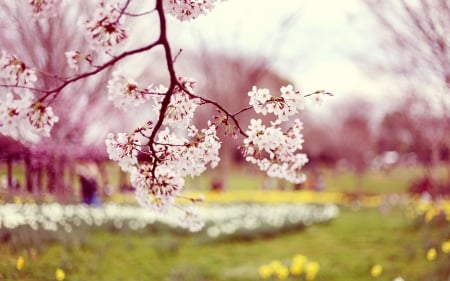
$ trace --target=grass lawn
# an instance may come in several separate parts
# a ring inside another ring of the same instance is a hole
[[[346,281],[351,280],[375,280],[370,274],[370,267],[375,264],[383,265],[383,273],[377,280],[392,280],[397,276],[401,276],[406,280],[434,280],[432,273],[437,263],[442,262],[445,256],[431,262],[425,259],[426,248],[432,238],[428,237],[432,232],[414,228],[411,222],[404,217],[402,210],[393,210],[387,215],[381,215],[377,209],[362,209],[357,212],[345,208],[337,219],[328,224],[314,225],[303,231],[293,232],[262,240],[209,242],[198,235],[187,236],[170,233],[149,233],[145,234],[93,232],[84,244],[67,248],[60,245],[53,245],[38,252],[28,249],[13,250],[9,245],[0,244],[1,259],[0,264],[0,280],[55,280],[55,268],[62,268],[66,274],[66,280],[94,280],[98,281],[129,280],[259,280],[258,267],[274,260],[288,262],[295,254],[302,254],[320,264],[320,271],[316,280]],[[24,268],[20,271],[16,271],[16,259],[21,255],[25,258]]]
[[[405,281],[418,280],[448,280],[448,270],[437,277],[436,268],[449,268],[450,255],[439,252],[435,261],[426,261],[426,251],[431,247],[438,247],[443,240],[450,238],[450,228],[448,223],[439,227],[414,227],[413,222],[405,217],[403,209],[395,208],[386,214],[381,214],[378,208],[363,208],[356,211],[344,206],[339,217],[328,224],[310,226],[304,230],[281,234],[275,237],[252,241],[234,240],[212,242],[200,235],[177,235],[173,233],[113,233],[105,231],[94,231],[78,245],[42,245],[36,248],[14,248],[9,244],[0,241],[0,280],[55,280],[55,270],[60,267],[66,273],[65,280],[73,281],[78,280],[112,281],[117,280],[195,281],[208,280],[261,280],[258,274],[258,267],[276,260],[286,263],[296,254],[302,254],[321,265],[316,281],[381,280],[390,281],[401,275]],[[363,191],[381,193],[404,192],[411,181],[422,173],[418,168],[399,168],[389,172],[371,171],[361,180]],[[241,169],[226,181],[225,190],[253,190],[263,185],[265,179],[256,172]],[[324,175],[325,191],[355,191],[357,178],[349,172],[337,172],[325,170]],[[212,180],[220,177],[220,173],[209,175],[187,183],[191,191],[208,190]],[[375,264],[383,265],[383,273],[377,278],[370,276],[370,268]],[[16,262],[19,256],[24,256],[24,267],[20,271],[16,269]],[[291,278],[287,280],[304,280]]]

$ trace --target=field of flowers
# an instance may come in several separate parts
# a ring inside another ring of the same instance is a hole
[[[365,196],[356,199],[337,192],[228,191],[220,193],[206,193],[207,202],[200,206],[206,223],[204,229],[197,233],[190,233],[178,227],[175,217],[157,215],[135,205],[128,195],[114,195],[100,207],[90,207],[80,204],[35,203],[31,198],[11,198],[0,205],[0,249],[2,256],[0,263],[0,280],[292,280],[396,280],[447,280],[450,274],[450,201],[425,198],[412,198],[397,194],[389,194]]]

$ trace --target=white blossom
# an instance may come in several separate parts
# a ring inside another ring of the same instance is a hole
[[[165,114],[164,124],[170,126],[174,128],[186,128],[190,124],[195,112],[195,111],[200,104],[200,99],[192,97],[177,86],[174,91],[171,97],[170,103]],[[160,93],[166,94],[167,88],[160,86],[161,87],[150,90],[151,93],[155,94],[154,98],[155,106],[155,110],[160,111],[162,106],[162,102],[165,96]],[[194,87],[195,83],[194,79],[181,77],[180,82],[183,86],[190,94],[194,94]]]
[[[28,0],[31,10],[32,13],[36,18],[41,17],[46,18],[55,17],[57,14],[59,5],[61,4],[62,0]]]
[[[178,175],[171,169],[163,165],[154,166],[148,163],[139,164],[139,169],[133,171],[130,175],[131,184],[136,188],[136,197],[139,204],[159,212],[167,212],[168,208],[172,205],[176,196],[177,196],[184,185],[184,179]]]
[[[165,11],[172,15],[181,21],[188,21],[194,19],[203,14],[205,15],[215,7],[217,0],[164,0]]]
[[[179,217],[179,225],[183,228],[185,228],[192,232],[197,232],[201,230],[204,226],[205,224],[204,220],[200,215],[199,210],[195,205],[191,205],[191,206],[186,207],[182,210],[183,214],[183,215]]]
[[[280,88],[281,96],[279,97],[271,95],[269,89],[259,89],[254,86],[248,94],[250,98],[249,104],[254,108],[255,112],[265,115],[268,113],[274,114],[278,119],[274,123],[279,123],[287,121],[292,116],[298,113],[304,109],[304,96],[299,93],[300,92],[294,90],[292,85],[288,85]]]
[[[37,79],[37,77],[34,70],[30,68],[22,61],[13,55],[6,54],[6,52],[2,50],[2,54],[0,57],[0,81],[2,81],[6,84],[12,85],[19,86],[33,87]]]
[[[108,93],[108,99],[113,102],[115,106],[121,109],[126,111],[132,107],[135,107],[143,103],[147,100],[149,96],[146,89],[140,89],[138,83],[132,79],[126,78],[120,70],[116,70],[113,74],[113,79],[109,80],[107,85]]]
[[[51,107],[47,107],[42,104],[38,102],[33,104],[30,111],[27,114],[28,119],[33,128],[35,132],[41,136],[50,137],[50,132],[56,122],[57,123],[59,120],[59,116],[54,115],[53,111]]]
[[[66,51],[65,54],[66,60],[69,67],[70,68],[78,71],[80,62],[84,60],[90,61],[90,55],[88,54],[83,54],[78,51]]]
[[[135,134],[118,133],[117,136],[111,133],[107,135],[105,142],[108,154],[110,159],[114,161],[117,161],[122,170],[126,172],[136,169],[135,167],[138,163],[137,158],[138,152],[138,148],[140,143]]]
[[[302,148],[303,136],[301,132],[302,128],[302,123],[299,119],[294,120],[292,126],[283,131],[281,127],[277,123],[267,127],[263,124],[261,119],[252,119],[246,133],[247,137],[243,141],[243,151],[246,161],[257,165],[261,170],[266,172],[268,176],[282,178],[294,183],[300,183],[304,181],[305,177],[301,170],[308,161],[306,154],[300,152]]]
[[[257,89],[256,86],[253,86],[252,91],[248,92],[248,96],[250,97],[250,101],[249,103],[254,109],[256,113],[260,113],[264,115],[266,115],[268,111],[267,110],[266,104],[272,97],[269,90],[267,89]]]
[[[92,19],[86,20],[82,20],[81,23],[86,32],[86,36],[90,43],[93,49],[104,48],[108,50],[112,47],[120,44],[128,37],[127,32],[123,25],[124,23],[125,15],[120,12],[114,5],[101,2],[101,6],[94,13]]]
[[[53,114],[52,108],[34,101],[34,95],[28,91],[22,91],[20,95],[9,92],[5,94],[6,100],[0,100],[0,133],[7,135],[16,140],[26,143],[30,142],[34,143],[39,141],[41,137],[46,137],[50,136],[50,132],[55,123],[58,122],[58,117]]]

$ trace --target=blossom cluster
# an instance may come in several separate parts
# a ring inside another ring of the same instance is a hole
[[[306,154],[300,152],[303,147],[302,123],[299,119],[295,119],[290,122],[290,117],[296,114],[304,108],[304,97],[298,91],[294,91],[292,85],[280,87],[281,96],[272,96],[268,89],[257,89],[255,86],[248,94],[250,97],[250,103],[256,112],[265,115],[270,113],[275,115],[276,120],[271,122],[270,125],[265,125],[261,119],[252,119],[246,133],[247,137],[243,140],[243,152],[247,161],[257,165],[261,170],[266,172],[271,177],[277,177],[285,179],[294,183],[302,183],[305,179],[305,175],[301,172],[302,168],[308,161]],[[288,123],[287,130],[283,128],[284,123]]]
[[[179,82],[181,86],[176,86],[171,97],[171,102],[166,112],[164,120],[164,124],[175,128],[187,128],[191,122],[195,112],[198,107],[202,103],[200,99],[192,96],[195,92],[194,88],[195,86],[195,80],[187,77],[179,77]],[[150,90],[150,92],[155,93],[153,100],[155,104],[154,108],[158,113],[161,109],[162,103],[164,96],[164,94],[169,90],[165,87],[161,85],[158,87]]]
[[[91,19],[85,19],[80,22],[81,26],[84,28],[87,39],[93,49],[101,48],[99,49],[109,50],[113,47],[123,43],[128,36],[128,32],[124,25],[125,21],[125,17],[122,10],[120,8],[120,2],[112,3],[106,3],[102,0],[100,3],[100,7],[96,9]]]
[[[281,96],[271,96],[269,89],[258,89],[255,85],[248,94],[250,98],[249,104],[253,107],[256,113],[260,113],[264,115],[271,113],[275,115],[277,119],[274,123],[278,124],[285,121],[288,121],[289,117],[299,113],[299,111],[304,109],[304,96],[299,92],[294,90],[292,85],[288,85],[280,88]]]
[[[36,18],[43,17],[52,17],[56,16],[58,10],[58,6],[60,5],[63,0],[29,0],[29,6],[31,10],[31,14],[35,16]]]
[[[121,71],[117,70],[112,74],[112,79],[109,80],[107,84],[108,94],[108,99],[113,102],[116,107],[123,110],[128,110],[133,107],[137,106],[144,103],[149,99],[148,90],[146,89],[141,89],[136,81],[132,79],[125,77]]]
[[[24,142],[37,142],[42,136],[46,137],[50,136],[50,132],[55,123],[58,122],[58,117],[54,115],[52,108],[36,100],[35,96],[30,90],[34,85],[37,80],[36,72],[18,58],[3,51],[0,57],[0,83],[11,88],[7,92],[0,96],[0,133]]]
[[[165,4],[165,8],[167,12],[175,17],[181,21],[188,21],[194,19],[203,14],[205,15],[215,7],[217,0],[164,0]]]
[[[158,133],[155,143],[149,149],[149,160],[141,163],[137,160],[139,153],[143,153],[137,134],[147,129],[139,128],[130,134],[122,133],[109,135],[106,141],[107,149],[111,159],[118,162],[122,170],[129,173],[131,184],[135,187],[137,201],[142,205],[159,212],[166,213],[180,193],[184,185],[186,176],[198,176],[205,170],[207,165],[214,167],[218,164],[220,143],[216,134],[216,129],[214,125],[206,129],[199,130],[193,124],[188,128],[187,137],[178,136],[168,127]],[[184,221],[188,220],[197,225],[197,216],[193,209],[186,209]]]
[[[165,108],[160,130],[153,135],[155,121],[150,120],[143,126],[136,129],[130,133],[109,134],[106,140],[107,149],[110,159],[118,162],[122,170],[129,173],[131,185],[136,189],[136,200],[142,205],[156,211],[166,213],[180,193],[185,183],[185,177],[189,176],[194,177],[205,171],[208,165],[214,167],[218,165],[220,144],[215,125],[208,123],[208,127],[204,129],[199,129],[191,123],[194,113],[201,101],[197,98],[192,98],[195,82],[191,79],[181,78],[171,94],[169,103]],[[141,88],[134,82],[115,72],[112,79],[108,83],[109,96],[114,101],[115,105],[123,109],[143,103],[153,96],[154,107],[159,113],[163,108],[163,103],[169,93],[165,86]],[[194,208],[185,208],[184,217],[180,221],[187,225],[197,226],[201,224]],[[146,160],[138,161],[138,155],[146,155]]]

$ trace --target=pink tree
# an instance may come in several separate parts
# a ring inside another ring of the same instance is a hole
[[[449,92],[450,88],[450,40],[448,35],[450,28],[449,14],[450,10],[450,1],[435,1],[425,0],[409,1],[365,0],[368,9],[374,16],[381,29],[381,46],[383,56],[378,58],[381,62],[368,61],[377,68],[395,77],[395,81],[408,96],[404,105],[413,105],[420,108],[417,120],[422,120],[420,128],[419,138],[428,139],[425,144],[430,151],[430,159],[429,163],[431,167],[436,166],[440,161],[439,156],[439,146],[443,144],[446,150],[450,149],[448,137],[450,104]],[[402,114],[407,114],[406,110],[401,110]],[[409,116],[405,115],[405,119]]]
[[[72,164],[76,159],[85,158],[95,159],[107,157],[104,148],[103,140],[106,135],[105,128],[115,130],[123,126],[125,122],[124,114],[100,95],[111,71],[107,70],[90,79],[81,81],[64,90],[60,97],[51,102],[54,110],[59,119],[52,130],[52,137],[38,142],[33,142],[34,135],[16,136],[22,140],[29,138],[33,145],[29,146],[28,154],[23,154],[27,171],[25,185],[29,191],[40,192],[42,188],[42,176],[45,171],[47,175],[47,189],[63,198],[65,191],[70,191],[74,173]],[[72,35],[79,32],[77,25],[72,24],[77,21],[79,16],[89,12],[89,7],[94,10],[96,5],[76,3],[71,5],[71,13],[65,14],[59,13],[52,15],[51,19],[27,21],[21,19],[28,4],[20,2],[7,2],[1,4],[1,15],[3,24],[9,23],[6,31],[0,35],[0,45],[6,50],[22,54],[22,59],[36,68],[47,73],[57,73],[61,76],[71,75],[72,71],[67,64],[60,62],[65,59],[64,52],[69,48],[84,49],[86,44],[83,37]],[[38,86],[43,89],[54,87],[57,82],[51,75],[43,75]],[[64,173],[68,169],[72,175],[71,180],[67,181]],[[80,66],[80,70],[88,70],[87,66]],[[31,133],[25,129],[22,133]]]

